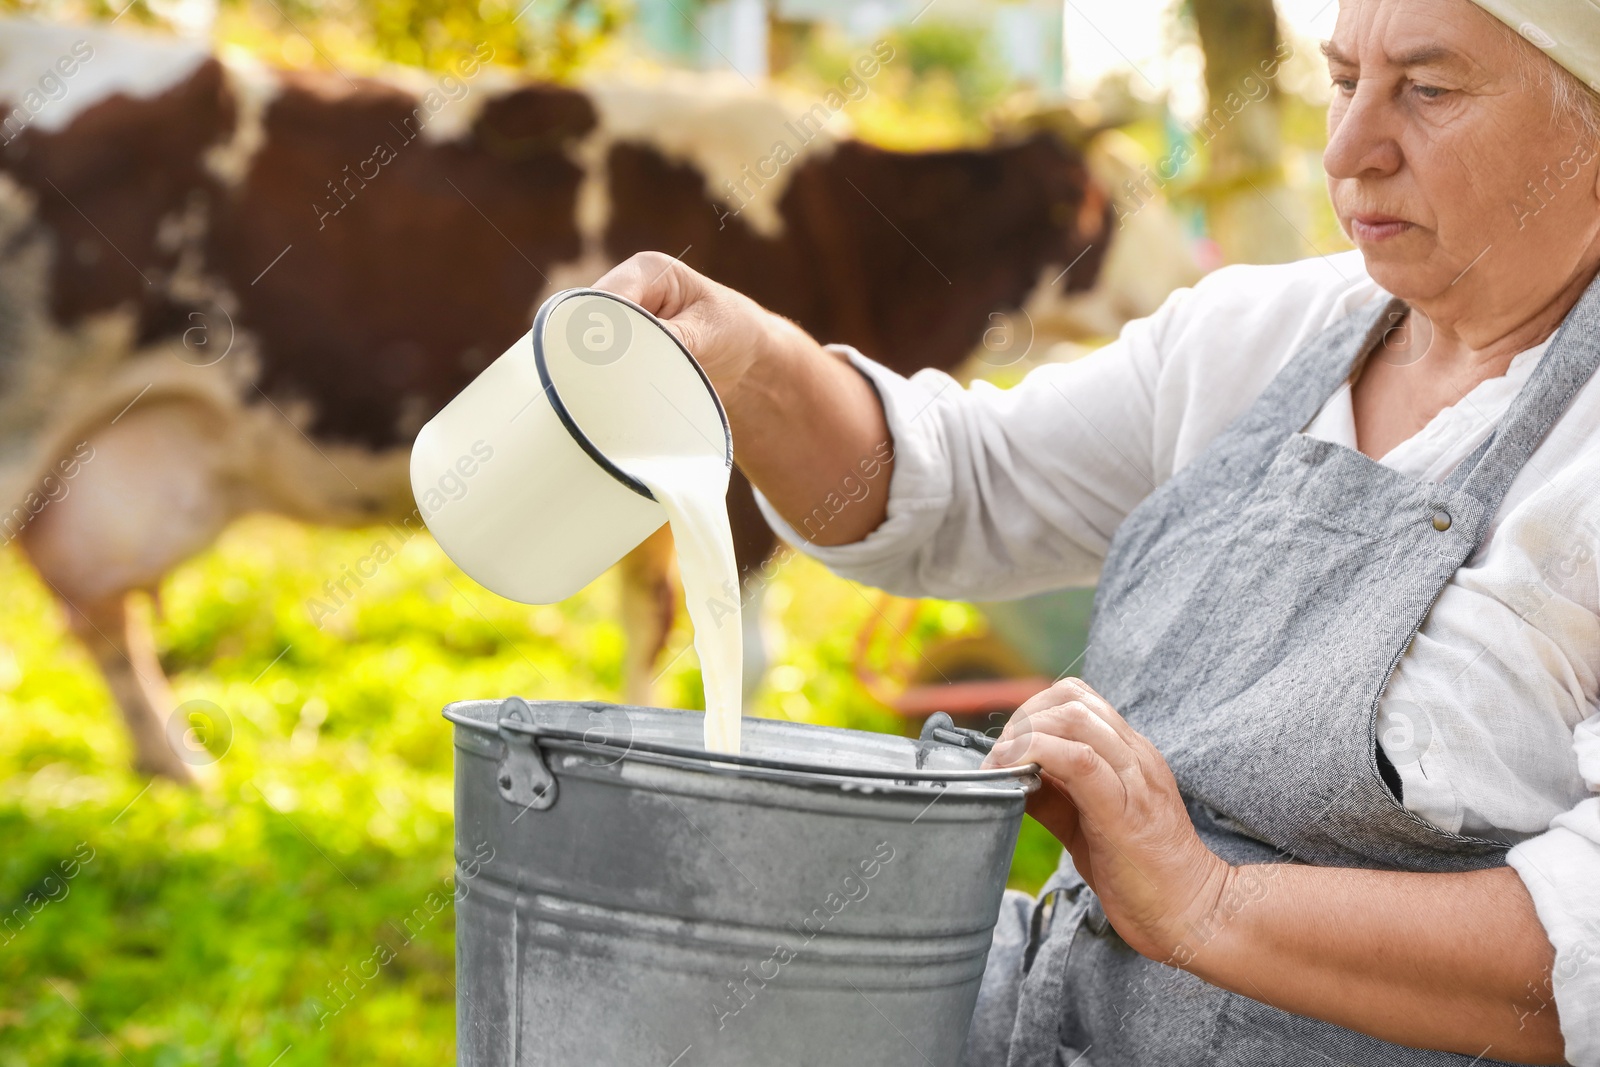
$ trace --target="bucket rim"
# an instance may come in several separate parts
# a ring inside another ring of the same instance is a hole
[[[443,717],[457,726],[491,735],[526,737],[533,745],[545,740],[561,747],[580,744],[586,750],[603,749],[617,753],[617,757],[726,773],[744,770],[807,780],[832,781],[872,780],[913,785],[1019,786],[1025,794],[1037,786],[1041,768],[1035,762],[1012,767],[964,770],[914,767],[833,766],[735,753],[719,753],[697,748],[629,738],[621,742],[595,732],[525,722],[504,714],[507,705],[520,705],[531,710],[536,707],[578,707],[692,714],[684,709],[649,708],[595,701],[526,701],[517,696],[498,701],[457,701],[443,708]],[[457,707],[466,704],[501,704],[502,714],[493,722],[464,713]],[[911,744],[935,744],[952,748],[979,747],[958,744],[941,737],[914,739],[885,734]],[[847,733],[871,733],[815,724],[789,724],[824,731]]]
[[[724,441],[724,463],[730,470],[733,465],[733,446],[729,421],[723,404],[704,368],[677,336],[656,316],[638,304],[618,294],[590,287],[575,287],[556,292],[542,303],[536,314],[531,334],[535,366],[542,387],[557,417],[572,438],[591,459],[616,481],[648,500],[656,501],[654,494],[642,481],[625,471],[609,458],[577,424],[550,375],[543,344],[544,328],[553,309],[568,300],[582,296],[602,297],[626,306],[644,317],[668,337],[698,374],[710,395],[722,426]]]

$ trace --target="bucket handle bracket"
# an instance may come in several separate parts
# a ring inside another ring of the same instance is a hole
[[[504,744],[505,753],[497,768],[497,783],[501,796],[507,801],[517,805],[523,810],[547,810],[555,803],[557,795],[556,780],[544,761],[536,735],[506,729],[504,724],[507,720],[534,726],[533,713],[522,697],[509,697],[500,705],[499,716],[501,723],[498,731]]]
[[[917,764],[919,768],[923,766],[932,747],[938,744],[943,744],[972,749],[985,754],[991,751],[996,743],[996,739],[980,732],[956,726],[951,716],[945,712],[936,712],[925,722],[918,740]]]

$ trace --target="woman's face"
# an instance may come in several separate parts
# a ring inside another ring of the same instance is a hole
[[[1469,0],[1344,0],[1327,50],[1333,86],[1325,164],[1332,201],[1344,231],[1363,253],[1371,276],[1386,290],[1415,304],[1489,315],[1537,310],[1588,262],[1600,236],[1600,150],[1552,112],[1549,84],[1524,85],[1519,44],[1500,31],[1497,22]]]

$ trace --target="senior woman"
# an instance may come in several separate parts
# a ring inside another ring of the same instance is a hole
[[[795,327],[661,255],[636,257],[599,282],[660,313],[703,360],[726,402],[742,461],[780,532],[839,572],[908,595],[997,598],[1099,581],[1085,680],[1063,680],[1016,712],[991,760],[1041,763],[1046,781],[1030,809],[1067,847],[1062,867],[1037,902],[1007,896],[966,1053],[969,1065],[1600,1063],[1600,466],[1600,165],[1597,154],[1600,6],[1581,0],[1344,0],[1327,52],[1334,90],[1325,163],[1334,208],[1358,252],[1282,266],[1224,268],[1081,362],[1039,369],[1005,392],[925,371],[908,381],[845,349],[824,350]],[[847,478],[873,485],[807,541],[794,532]]]

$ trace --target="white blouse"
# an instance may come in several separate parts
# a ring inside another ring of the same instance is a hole
[[[880,392],[896,450],[886,521],[855,544],[819,549],[797,536],[761,498],[763,512],[782,537],[844,576],[909,596],[993,600],[1094,583],[1116,526],[1143,498],[1199,454],[1262,390],[1305,341],[1356,308],[1390,298],[1367,275],[1359,252],[1277,266],[1227,267],[1169,298],[1153,316],[1129,323],[1115,342],[1075,363],[1042,366],[1008,391],[980,382],[964,389],[942,372],[925,369],[908,380],[848,349],[842,349]],[[1508,861],[1526,885],[1556,952],[1554,996],[1571,1065],[1600,1067],[1600,556],[1600,382],[1598,375],[1581,393],[1514,482],[1483,545],[1447,585],[1401,663],[1379,709],[1380,743],[1402,779],[1404,806],[1443,829],[1513,842]],[[1416,478],[1443,479],[1487,437],[1549,345],[1516,356],[1505,376],[1483,382],[1381,461]],[[1349,388],[1332,396],[1305,433],[1355,447]]]

